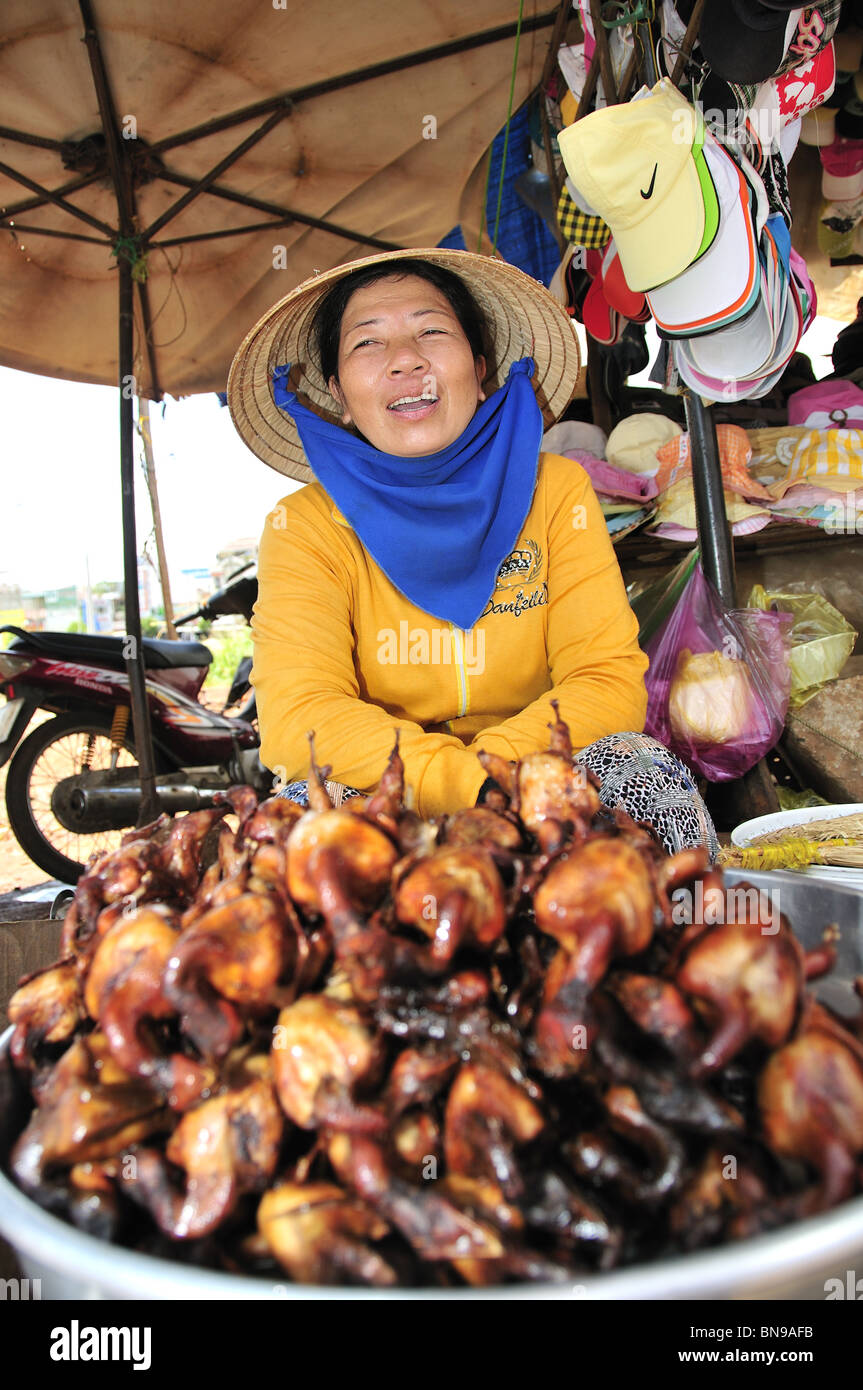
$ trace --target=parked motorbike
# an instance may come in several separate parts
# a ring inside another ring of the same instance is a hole
[[[75,883],[90,855],[118,845],[121,832],[137,824],[141,801],[124,656],[126,637],[29,631],[10,625],[0,627],[14,638],[0,654],[0,688],[7,700],[0,708],[0,767],[10,760],[6,783],[6,807],[10,826],[26,854],[48,874],[65,882]],[[213,658],[210,649],[200,641],[142,640],[156,772],[156,789],[162,809],[174,813],[211,806],[216,793],[238,782],[253,786],[262,797],[270,793],[273,777],[259,761],[255,698],[249,684],[250,656],[239,661],[223,712],[207,708],[198,698]],[[242,614],[248,623],[257,594],[257,577],[245,573],[246,567],[196,611],[177,621],[177,627],[230,614]],[[25,733],[39,709],[54,716]]]

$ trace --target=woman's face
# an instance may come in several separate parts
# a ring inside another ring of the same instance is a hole
[[[429,455],[447,447],[461,435],[485,395],[480,387],[487,368],[483,357],[474,360],[468,340],[449,301],[439,289],[415,275],[387,277],[354,292],[349,299],[342,318],[338,359],[338,379],[331,377],[328,388],[343,408],[343,423],[352,424],[379,451],[408,457]]]

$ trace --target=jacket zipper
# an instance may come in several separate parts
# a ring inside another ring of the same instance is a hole
[[[458,684],[459,698],[458,717],[463,717],[467,711],[469,700],[469,691],[464,649],[464,633],[450,622],[455,660],[455,666]]]

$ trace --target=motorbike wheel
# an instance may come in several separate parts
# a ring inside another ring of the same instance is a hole
[[[9,765],[6,786],[6,808],[10,827],[27,855],[50,876],[67,883],[76,883],[91,855],[116,848],[127,830],[114,830],[83,834],[68,830],[58,821],[51,808],[51,793],[57,782],[84,770],[85,766],[95,771],[113,767],[134,766],[137,762],[131,733],[125,738],[123,748],[113,760],[110,736],[111,718],[68,713],[59,715],[36,727],[21,743]]]

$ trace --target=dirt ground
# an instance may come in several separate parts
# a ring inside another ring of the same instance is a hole
[[[8,763],[0,771],[0,893],[34,886],[48,881],[48,875],[31,860],[19,845],[9,825],[5,805],[5,788]],[[212,708],[221,709],[227,694],[227,687],[206,687],[202,694],[203,702]],[[29,727],[28,732],[37,726],[39,719],[34,718]]]
[[[48,877],[45,872],[32,862],[18,843],[9,825],[6,813],[5,796],[6,777],[9,763],[0,769],[0,893],[44,883]],[[29,728],[36,728],[38,720],[34,718]]]

